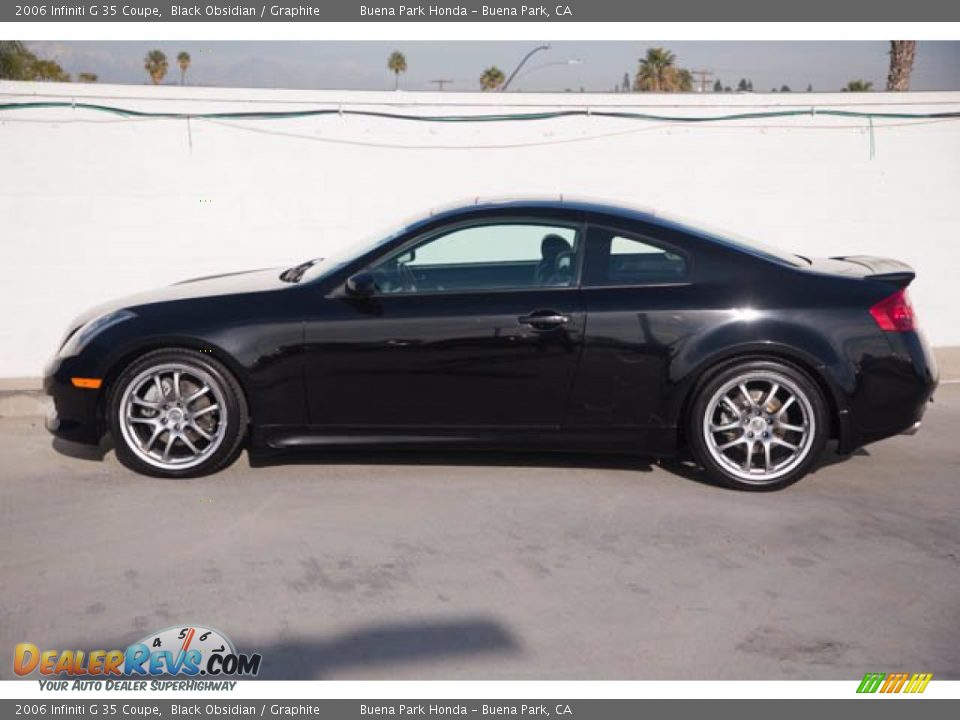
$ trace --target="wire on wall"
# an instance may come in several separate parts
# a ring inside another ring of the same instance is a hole
[[[747,112],[706,116],[668,115],[615,110],[600,110],[588,108],[535,112],[452,115],[427,115],[356,109],[331,108],[273,111],[236,111],[196,113],[144,111],[115,106],[77,102],[41,101],[39,102],[0,103],[0,112],[43,109],[79,109],[107,113],[127,118],[236,120],[249,119],[291,119],[332,115],[366,117],[415,122],[447,123],[527,122],[572,117],[595,117],[677,123],[700,123],[810,116],[814,111],[816,115],[873,120],[932,120],[960,119],[960,111],[925,113],[903,112],[872,112],[823,108],[812,108]]]

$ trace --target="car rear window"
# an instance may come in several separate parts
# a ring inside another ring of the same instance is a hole
[[[673,249],[662,246],[647,238],[598,227],[591,227],[588,236],[587,265],[584,284],[590,286],[647,285],[681,282],[686,279],[689,269],[689,263],[686,257]]]

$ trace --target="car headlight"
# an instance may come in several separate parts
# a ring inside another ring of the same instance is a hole
[[[60,356],[68,356],[77,354],[97,335],[108,328],[136,316],[133,312],[128,310],[118,310],[99,316],[88,322],[71,335],[66,343],[60,351]]]

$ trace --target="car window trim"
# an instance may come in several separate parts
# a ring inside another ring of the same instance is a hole
[[[403,252],[411,247],[462,229],[492,225],[542,225],[568,228],[575,231],[574,241],[576,249],[574,282],[567,286],[535,286],[504,288],[488,288],[400,292],[374,296],[378,298],[406,297],[449,296],[458,294],[465,295],[496,293],[538,292],[579,290],[581,286],[583,263],[587,237],[586,224],[583,220],[563,220],[534,215],[513,216],[509,215],[470,219],[437,228],[415,236],[371,260],[355,272],[367,272],[386,257]]]
[[[635,288],[681,286],[691,285],[694,266],[694,259],[691,253],[670,242],[661,240],[646,233],[629,230],[606,223],[588,221],[584,225],[583,258],[579,276],[581,289],[586,290],[614,288]],[[685,262],[685,272],[682,278],[678,280],[668,280],[657,282],[635,283],[597,284],[586,284],[586,278],[587,246],[589,242],[590,231],[594,228],[615,233],[623,237],[645,243],[668,252],[673,252],[681,256]]]

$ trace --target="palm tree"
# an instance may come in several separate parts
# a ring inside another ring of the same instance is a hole
[[[869,81],[865,81],[861,79],[857,79],[848,82],[847,86],[842,90],[845,92],[863,92],[872,91],[873,83]]]
[[[916,53],[916,41],[891,41],[890,63],[886,90],[891,91],[909,91],[909,84]]]
[[[679,69],[673,74],[671,91],[690,92],[693,90],[693,85],[694,79],[692,73],[686,69]]]
[[[181,73],[181,85],[184,85],[186,72],[190,65],[191,61],[191,57],[189,53],[185,51],[180,51],[177,56],[177,60]]]
[[[659,47],[648,49],[644,58],[640,59],[634,86],[635,90],[660,92],[668,90],[673,75],[676,58],[674,54],[668,50]]]
[[[399,74],[407,71],[407,63],[404,54],[395,50],[389,56],[387,64],[388,69],[395,74],[395,91],[399,86]]]
[[[167,73],[168,67],[167,56],[161,51],[156,49],[149,52],[145,58],[145,69],[148,73],[152,83],[156,85],[160,84]]]
[[[497,66],[491,66],[484,70],[480,78],[480,84],[483,91],[494,91],[502,85],[505,81],[505,75]]]

